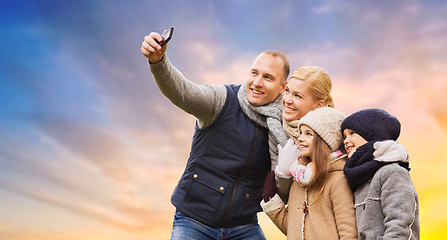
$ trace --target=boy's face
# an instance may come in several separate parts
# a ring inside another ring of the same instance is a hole
[[[348,158],[352,158],[351,157],[358,147],[359,147],[367,143],[369,141],[367,141],[361,136],[354,131],[350,129],[344,129],[343,134],[345,139],[343,141],[346,152],[347,150]]]
[[[300,152],[300,155],[306,157],[311,157],[313,152],[313,147],[315,133],[311,128],[306,125],[301,125],[300,128],[300,135],[298,139],[299,148]]]

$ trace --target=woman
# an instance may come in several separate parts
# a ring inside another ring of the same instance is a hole
[[[334,104],[330,95],[331,83],[329,75],[322,67],[301,67],[293,72],[287,83],[285,92],[283,96],[283,125],[287,133],[293,140],[289,140],[283,148],[279,147],[279,153],[278,164],[275,170],[276,179],[278,179],[278,189],[284,195],[285,189],[290,189],[289,204],[288,209],[278,195],[270,194],[275,191],[264,191],[264,200],[261,205],[267,214],[283,233],[287,235],[288,239],[356,239],[356,229],[352,193],[343,174],[343,169],[346,159],[340,151],[336,151],[341,143],[341,135],[340,126],[345,114],[333,109]],[[290,188],[285,188],[287,176],[292,183]],[[294,176],[295,182],[290,178],[290,173],[299,173]],[[268,188],[268,179],[271,175],[267,177],[265,188]],[[296,145],[300,146],[299,151]]]
[[[330,77],[326,70],[321,67],[315,66],[306,66],[297,69],[292,73],[287,82],[282,100],[283,102],[283,126],[288,136],[296,139],[299,133],[297,126],[299,120],[310,111],[325,106],[334,107],[333,97],[330,95],[332,84]],[[288,201],[289,190],[292,179],[289,173],[289,168],[292,162],[296,160],[298,156],[298,152],[294,152],[296,153],[288,158],[283,158],[281,162],[279,160],[275,170],[275,176],[278,194],[284,202]],[[282,149],[279,145],[277,149]]]

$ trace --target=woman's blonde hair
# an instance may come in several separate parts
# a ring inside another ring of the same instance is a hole
[[[333,99],[330,93],[331,92],[332,84],[331,79],[328,73],[324,68],[317,66],[305,66],[297,69],[292,73],[289,79],[292,78],[308,82],[311,92],[312,90],[313,97],[317,100],[324,100],[326,105],[330,107],[334,107]]]

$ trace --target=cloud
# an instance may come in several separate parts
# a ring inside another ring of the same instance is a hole
[[[9,147],[17,148],[12,137],[9,144],[1,144],[6,148],[1,151],[3,170],[12,170],[11,174],[3,174],[0,178],[0,188],[47,204],[53,207],[62,208],[74,214],[81,215],[130,232],[145,232],[158,227],[169,224],[172,216],[164,214],[173,207],[167,201],[182,171],[170,166],[163,166],[157,167],[151,164],[140,164],[136,161],[134,166],[129,163],[128,167],[135,170],[134,174],[125,181],[107,181],[107,175],[82,164],[84,160],[55,151],[44,155],[40,152],[29,152],[34,146],[29,146],[30,142],[20,142],[21,146],[28,149],[28,153],[11,151]],[[59,159],[56,164],[47,158]],[[52,150],[59,149],[56,144]],[[111,159],[110,164],[115,160]],[[155,220],[154,216],[159,216]]]
[[[324,4],[326,5],[322,5],[317,7],[312,8],[312,11],[317,14],[321,14],[329,12],[333,9],[332,8],[330,4]]]
[[[188,157],[195,119],[177,108],[159,92],[150,74],[146,60],[139,51],[142,39],[149,29],[160,30],[165,24],[179,26],[168,50],[168,55],[175,66],[194,82],[206,84],[241,83],[246,80],[249,69],[259,50],[269,46],[284,47],[292,66],[292,70],[304,65],[320,65],[328,70],[333,80],[333,91],[336,107],[347,113],[368,107],[381,107],[398,116],[403,126],[401,139],[411,154],[412,173],[419,191],[424,192],[441,179],[444,167],[447,121],[445,94],[447,87],[445,79],[447,75],[446,21],[441,17],[420,16],[430,9],[430,5],[409,5],[402,8],[371,3],[359,4],[321,5],[311,10],[322,18],[330,14],[332,21],[327,28],[304,26],[307,21],[284,5],[266,11],[285,14],[280,16],[270,13],[271,20],[261,16],[247,22],[251,14],[231,15],[231,19],[210,3],[198,9],[191,9],[173,2],[161,3],[161,7],[186,8],[181,11],[157,11],[145,20],[150,3],[144,5],[126,6],[126,11],[134,13],[117,15],[115,9],[123,8],[124,4],[116,2],[106,4],[84,3],[64,6],[42,4],[33,6],[38,10],[32,15],[30,28],[17,28],[25,31],[40,54],[33,55],[25,61],[20,57],[7,62],[7,68],[14,71],[6,76],[14,79],[20,94],[27,100],[32,111],[23,111],[21,104],[7,122],[15,124],[0,126],[0,189],[41,203],[38,208],[19,207],[37,214],[29,218],[43,224],[42,217],[58,209],[66,211],[66,218],[71,220],[75,216],[102,224],[105,232],[116,231],[127,232],[133,239],[151,234],[171,226],[174,207],[169,202],[170,195],[182,173]],[[78,236],[71,231],[56,237],[33,231],[33,238],[17,237],[17,229],[15,223],[0,225],[0,238],[29,239],[61,239],[60,236]],[[292,47],[277,46],[276,36],[283,33],[282,29],[290,29],[284,38]],[[6,214],[16,214],[17,208],[10,208]],[[321,32],[325,33],[322,41],[316,41]],[[28,53],[29,44],[19,55]],[[193,23],[183,24],[184,19],[190,19]],[[202,18],[193,17],[200,11]],[[337,35],[325,34],[334,30]],[[435,212],[430,207],[430,216]]]
[[[191,58],[195,59],[194,64],[201,67],[193,68],[194,72],[191,73],[192,78],[189,79],[199,84],[239,84],[247,80],[251,66],[256,57],[260,53],[244,53],[237,55],[231,55],[231,60],[228,55],[228,50],[221,46],[210,43],[204,43],[200,41],[194,41],[191,48],[186,48],[181,54],[190,56]],[[181,71],[188,68],[188,64],[186,65],[177,66]]]

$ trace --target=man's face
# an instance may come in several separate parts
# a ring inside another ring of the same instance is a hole
[[[281,84],[281,80],[283,79],[284,75],[283,66],[283,62],[281,58],[272,56],[272,55],[263,53],[257,57],[252,66],[249,78],[246,85],[246,95],[249,102],[253,105],[257,106],[261,106],[269,103],[274,101],[279,94],[283,91],[285,83]]]

